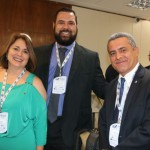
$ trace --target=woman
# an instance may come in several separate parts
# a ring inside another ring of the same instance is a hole
[[[36,66],[36,60],[32,45],[31,38],[27,34],[21,33],[16,33],[18,34],[13,34],[5,47],[1,49],[0,54],[0,94],[1,92],[0,101],[0,150],[43,150],[43,146],[46,142],[46,132],[47,128],[46,117],[47,113],[46,108],[46,92],[42,83],[40,79],[30,72],[33,72]]]

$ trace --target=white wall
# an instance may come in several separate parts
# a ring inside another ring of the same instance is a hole
[[[150,49],[150,22],[148,21],[140,21],[137,23],[134,18],[126,17],[103,12],[84,8],[73,6],[73,9],[76,13],[78,17],[78,28],[79,30],[77,40],[78,43],[90,49],[99,53],[100,60],[102,69],[104,73],[106,69],[109,64],[109,59],[106,48],[107,40],[111,34],[115,33],[116,32],[127,32],[132,34],[135,38],[137,45],[140,49],[140,54],[139,58],[140,62],[143,66],[146,66],[150,64],[149,59],[148,61],[148,56]]]

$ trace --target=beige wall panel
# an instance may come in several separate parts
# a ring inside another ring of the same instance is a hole
[[[106,69],[109,64],[109,59],[106,48],[107,40],[110,35],[116,32],[128,32],[132,34],[134,36],[138,46],[140,49],[140,54],[139,59],[142,65],[145,66],[149,64],[150,64],[148,60],[148,56],[150,49],[150,22],[146,21],[142,21],[136,22],[136,19],[119,15],[112,14],[94,10],[73,6],[73,8],[76,12],[78,17],[78,27],[79,31],[77,39],[78,43],[90,49],[99,53],[101,64],[102,69],[104,73]]]
[[[141,39],[140,37],[141,41],[140,39],[141,43],[140,58],[141,63],[145,66],[150,65],[150,61],[149,61],[148,57],[150,50],[150,22],[148,21],[142,21],[141,24]]]

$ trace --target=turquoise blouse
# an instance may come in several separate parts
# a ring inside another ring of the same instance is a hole
[[[6,133],[0,134],[0,150],[36,150],[36,146],[40,146],[45,145],[46,141],[47,123],[47,112],[46,103],[44,99],[40,94],[38,91],[32,84],[34,78],[34,74],[30,74],[26,80],[26,83],[15,86],[8,95],[5,100],[2,107],[2,112],[8,112],[8,129]],[[6,91],[10,86],[10,84],[6,84]],[[0,83],[0,92],[2,87],[2,83]]]

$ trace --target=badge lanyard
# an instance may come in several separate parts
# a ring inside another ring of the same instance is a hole
[[[127,86],[125,82],[124,93],[122,96],[121,104],[119,101],[119,97],[120,85],[121,87],[120,81],[118,85],[117,84],[117,89],[116,94],[117,92],[116,96],[117,95],[116,101],[116,105],[118,108],[119,112],[118,123],[121,123],[123,111],[125,103],[125,100],[129,89],[128,84]]]
[[[20,78],[23,76],[26,71],[25,67],[23,70],[16,79],[6,92],[5,94],[5,90],[7,78],[7,70],[6,70],[4,78],[2,85],[1,95],[0,100],[0,113],[2,110],[1,111],[2,107],[2,106],[7,96],[13,88],[14,87],[15,87]]]
[[[58,49],[58,45],[56,41],[56,52],[57,62],[60,69],[60,77],[61,75],[61,70],[64,66],[70,57],[73,51],[75,46],[75,41],[69,53],[68,54],[65,58],[61,66],[60,59]]]
[[[120,104],[119,99],[119,92],[121,87],[120,82],[117,84],[116,96],[117,94],[116,101],[116,107],[118,107],[119,113],[119,115],[117,123],[114,123],[110,125],[109,134],[109,143],[112,147],[116,147],[118,144],[118,139],[120,131],[120,127],[122,116],[124,102],[122,100]]]
[[[119,100],[119,96],[120,86],[121,86],[119,81],[119,84],[117,86],[117,95],[116,106],[118,107],[119,113],[120,114],[118,118],[118,123],[121,123],[122,116],[124,104],[126,102],[122,100],[120,104]],[[123,94],[122,97],[123,99]]]

